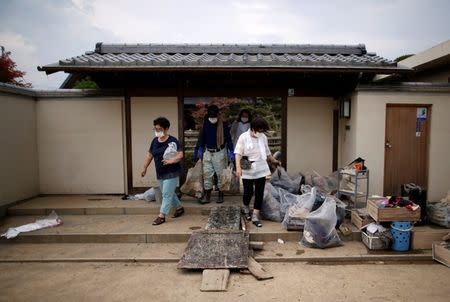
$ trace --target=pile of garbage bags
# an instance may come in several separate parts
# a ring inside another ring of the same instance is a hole
[[[277,222],[281,222],[286,229],[291,230],[303,230],[303,236],[301,243],[307,247],[324,248],[343,245],[337,233],[336,228],[344,221],[345,215],[345,204],[334,196],[327,194],[334,190],[333,175],[326,178],[322,178],[316,172],[316,178],[315,182],[319,186],[303,185],[304,177],[300,175],[291,178],[283,168],[279,167],[273,174],[270,183],[266,184],[262,209],[262,218]]]
[[[450,226],[450,204],[449,202],[441,201],[442,202],[432,203],[428,204],[428,220],[431,222],[444,227],[449,228]]]

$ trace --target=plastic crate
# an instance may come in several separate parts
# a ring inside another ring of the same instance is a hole
[[[375,236],[371,236],[366,233],[366,231],[362,231],[361,234],[362,238],[362,242],[371,250],[385,250],[390,248],[390,246],[380,239],[380,237]]]

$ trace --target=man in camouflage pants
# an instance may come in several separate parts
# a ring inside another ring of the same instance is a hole
[[[202,158],[203,165],[204,187],[205,192],[203,198],[201,199],[201,203],[209,203],[211,200],[211,194],[214,182],[214,174],[216,174],[218,179],[218,187],[221,188],[221,176],[223,169],[227,166],[228,152],[229,154],[230,161],[234,161],[233,145],[228,124],[222,120],[219,109],[216,105],[209,105],[204,120],[203,126],[200,132],[194,152],[194,162],[199,158]],[[219,191],[219,198],[217,203],[222,203],[224,200],[224,196],[223,192]]]

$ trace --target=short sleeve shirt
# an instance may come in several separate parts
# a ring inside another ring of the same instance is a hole
[[[163,162],[163,156],[166,149],[169,145],[169,143],[175,143],[177,147],[177,151],[181,152],[182,150],[181,146],[178,140],[174,136],[169,136],[165,142],[159,142],[157,136],[153,139],[150,145],[149,151],[152,155],[154,159],[155,166],[157,177],[157,179],[167,179],[174,178],[180,176],[181,171],[181,167],[180,163],[171,164],[167,165],[163,165],[162,160]]]
[[[261,153],[260,153],[258,140],[262,140],[265,148],[266,155],[268,156],[271,154],[270,150],[268,146],[268,141],[267,136],[263,135],[259,138],[255,138],[250,135],[250,130],[240,135],[236,144],[234,152],[242,156],[247,156],[250,161],[255,161],[266,160],[266,158],[261,158]],[[251,145],[247,145],[247,141],[251,140]]]

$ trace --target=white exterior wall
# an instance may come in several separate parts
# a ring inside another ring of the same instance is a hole
[[[359,91],[352,97],[352,117],[347,123],[351,125],[351,129],[344,134],[341,129],[340,166],[359,156],[366,160],[366,164],[370,170],[370,193],[382,195],[384,183],[384,169],[386,104],[390,103],[409,104],[432,104],[431,115],[429,158],[428,200],[438,200],[445,196],[450,188],[450,162],[449,158],[450,150],[450,95],[442,93],[394,92],[379,92]],[[343,135],[347,136],[348,140],[342,139]]]
[[[287,104],[287,168],[290,174],[294,174],[314,170],[323,175],[329,175],[332,171],[333,147],[333,111],[335,104],[332,98],[320,97],[288,97]]]
[[[35,196],[39,194],[38,162],[37,157],[36,118],[36,104],[35,99],[31,97],[0,93],[0,135],[1,139],[0,156],[0,206],[16,201],[21,200]]]
[[[142,179],[141,173],[145,157],[148,152],[151,141],[154,137],[153,124],[153,120],[162,116],[167,118],[171,124],[169,132],[172,136],[178,138],[178,101],[177,97],[131,97],[131,127],[133,175],[133,187],[142,187],[157,186],[156,178],[156,174],[153,161],[147,171],[147,175]]]
[[[37,103],[37,129],[39,164],[40,194],[76,194],[125,193],[124,167],[123,113],[123,98],[98,98],[83,98],[39,99]]]

